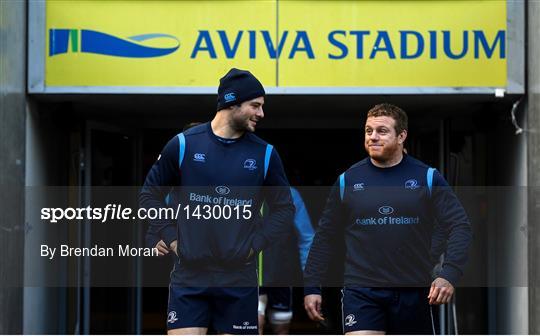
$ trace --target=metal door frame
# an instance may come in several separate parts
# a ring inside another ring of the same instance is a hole
[[[80,152],[84,154],[83,161],[83,171],[82,175],[83,179],[81,186],[83,189],[80,200],[82,207],[91,203],[92,199],[91,193],[92,181],[92,131],[101,131],[119,134],[126,134],[134,137],[133,149],[132,154],[133,158],[132,162],[133,172],[136,178],[140,175],[140,169],[136,163],[140,160],[140,155],[141,143],[139,134],[132,128],[127,128],[119,127],[109,123],[91,120],[86,120],[84,126],[84,138],[83,147]],[[91,295],[90,291],[91,271],[91,266],[90,257],[81,257],[81,261],[78,265],[78,278],[79,290],[77,296],[77,321],[75,329],[75,334],[90,334],[90,307]],[[136,282],[134,311],[129,313],[134,314],[132,327],[134,334],[141,334],[142,304],[142,262],[139,257],[134,265]],[[78,223],[79,243],[84,243],[84,246],[89,246],[91,242],[91,228],[89,219],[86,219]],[[136,238],[141,241],[142,237],[139,233]]]

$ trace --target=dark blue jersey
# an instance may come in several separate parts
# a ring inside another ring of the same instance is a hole
[[[246,264],[248,255],[254,255],[289,230],[294,213],[288,182],[279,156],[273,147],[251,133],[246,132],[243,136],[235,141],[224,141],[213,133],[209,122],[192,128],[171,139],[164,148],[159,159],[153,166],[148,174],[140,195],[140,206],[146,208],[165,208],[167,194],[172,195],[174,209],[180,204],[180,215],[177,221],[163,219],[150,221],[151,229],[168,245],[177,238],[180,261],[187,266],[229,266]],[[263,198],[268,203],[269,215],[263,221],[258,214]]]
[[[467,252],[471,239],[470,223],[461,204],[444,179],[438,172],[408,155],[404,155],[403,159],[398,165],[387,168],[381,168],[374,166],[369,158],[358,162],[341,175],[331,191],[311,248],[305,272],[305,282],[308,287],[319,286],[330,262],[333,237],[341,232],[345,234],[346,251],[344,284],[368,287],[423,286],[429,285],[432,279],[430,273],[434,265],[430,252],[433,231],[435,223],[442,226],[448,237],[444,266],[439,275],[455,285],[461,275],[467,259]],[[318,292],[311,287],[306,293]]]

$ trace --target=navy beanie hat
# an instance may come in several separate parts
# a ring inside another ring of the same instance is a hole
[[[238,105],[248,100],[266,95],[263,87],[259,80],[248,71],[232,68],[225,76],[220,79],[220,84],[218,90],[217,107],[217,111],[227,108],[234,105]]]

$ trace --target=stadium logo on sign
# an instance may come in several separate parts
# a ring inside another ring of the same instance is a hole
[[[156,33],[137,35],[123,38],[97,31],[84,29],[80,30],[76,29],[49,29],[49,56],[68,53],[68,48],[73,53],[82,52],[110,56],[134,58],[147,58],[164,56],[175,52],[180,46],[179,40],[174,36],[168,34]],[[154,46],[157,41],[165,47],[160,47],[148,46],[150,40]]]
[[[426,31],[414,30],[401,30],[397,32],[388,30],[331,30],[323,35],[328,37],[325,42],[330,49],[327,55],[328,59],[339,60],[347,58],[368,59],[387,58],[391,60],[406,60],[423,58],[460,60],[468,57],[492,59],[506,59],[507,41],[507,34],[505,30],[499,30],[492,33],[481,30],[452,31],[431,29]],[[200,57],[235,59],[239,57],[243,45],[247,45],[249,60],[264,57],[273,60],[285,56],[289,59],[294,59],[300,55],[309,59],[316,59],[318,54],[309,32],[305,30],[284,31],[275,39],[272,32],[268,30],[242,30],[232,31],[199,29],[194,45],[186,46],[191,50],[190,59],[196,59]],[[90,53],[111,56],[133,58],[148,58],[164,56],[175,52],[180,46],[179,39],[173,35],[161,33],[151,33],[122,37],[103,32],[87,29],[78,29],[50,28],[49,33],[49,56],[68,53]],[[235,101],[234,95],[229,99],[225,97],[226,102]],[[258,45],[265,46],[258,49]]]

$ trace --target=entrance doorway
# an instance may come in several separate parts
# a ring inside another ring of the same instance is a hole
[[[348,110],[337,116],[328,113],[322,108],[313,110],[313,116],[290,116],[294,111],[295,105],[290,105],[292,99],[304,102],[323,99],[319,97],[272,97],[274,115],[269,114],[255,134],[276,146],[292,183],[307,186],[328,186],[333,184],[339,174],[366,155],[363,148],[363,122],[357,112]],[[86,158],[85,185],[92,186],[118,185],[140,186],[166,142],[179,132],[184,124],[194,121],[205,121],[212,117],[192,113],[183,115],[180,110],[173,113],[168,106],[159,106],[150,117],[144,108],[138,110],[133,106],[128,106],[125,111],[119,111],[113,122],[102,116],[102,124],[89,124],[86,131]],[[489,123],[481,128],[471,115],[485,113],[498,114],[485,107],[483,111],[461,109],[458,118],[447,112],[438,112],[438,105],[409,111],[409,135],[406,145],[409,154],[440,170],[451,184],[478,185],[488,183],[482,174],[487,159],[485,138],[488,133]],[[162,275],[163,280],[160,286],[139,288],[134,282],[134,288],[93,288],[84,290],[83,301],[86,331],[94,333],[117,331],[136,333],[164,333],[165,327],[169,273],[172,266],[168,258],[144,258],[144,264],[121,265],[128,276],[138,279],[148,272]],[[482,288],[460,288],[457,293],[458,301],[457,311],[460,333],[487,333],[487,300],[486,290]],[[301,302],[302,296],[298,289],[295,299],[295,318],[291,331],[295,333],[315,332],[312,323],[305,318]],[[314,225],[319,217],[324,205],[326,195],[305,200]],[[212,111],[214,98],[198,98],[192,106],[186,102],[192,98],[187,96],[181,103],[184,109],[193,111],[195,105],[203,111]],[[139,225],[137,230],[125,233],[142,247],[145,228]],[[126,121],[129,130],[110,126],[119,120]],[[356,105],[354,110],[365,111],[372,101]],[[338,111],[342,105],[337,106],[329,96],[326,103]],[[340,324],[335,324],[327,332],[340,333]],[[90,275],[99,264],[86,265]],[[93,237],[100,237],[99,229],[87,233]],[[464,300],[459,297],[474,297],[474,300]],[[480,253],[471,259],[483,259]],[[486,266],[473,262],[479,269]],[[303,120],[310,121],[302,128]],[[335,296],[336,308],[340,299]],[[87,199],[93,199],[91,193]],[[131,200],[135,206],[137,200]]]
[[[82,261],[81,273],[82,285],[80,299],[81,314],[80,321],[81,332],[93,334],[108,333],[129,333],[136,334],[141,332],[140,321],[141,295],[139,286],[142,267],[138,258],[109,257],[101,258],[81,257]],[[138,205],[135,195],[123,187],[134,185],[138,174],[137,136],[133,131],[115,127],[109,124],[93,122],[87,122],[85,136],[85,160],[83,204],[90,204],[94,207],[104,208],[108,204],[120,204],[134,208]],[[115,246],[118,242],[140,247],[143,232],[140,225],[128,225],[111,220],[103,223],[85,221],[81,229],[82,239],[85,246]],[[115,269],[114,274],[125,274],[127,286],[119,286],[118,279],[107,279],[109,269]],[[109,287],[105,285],[109,280],[113,287]]]

